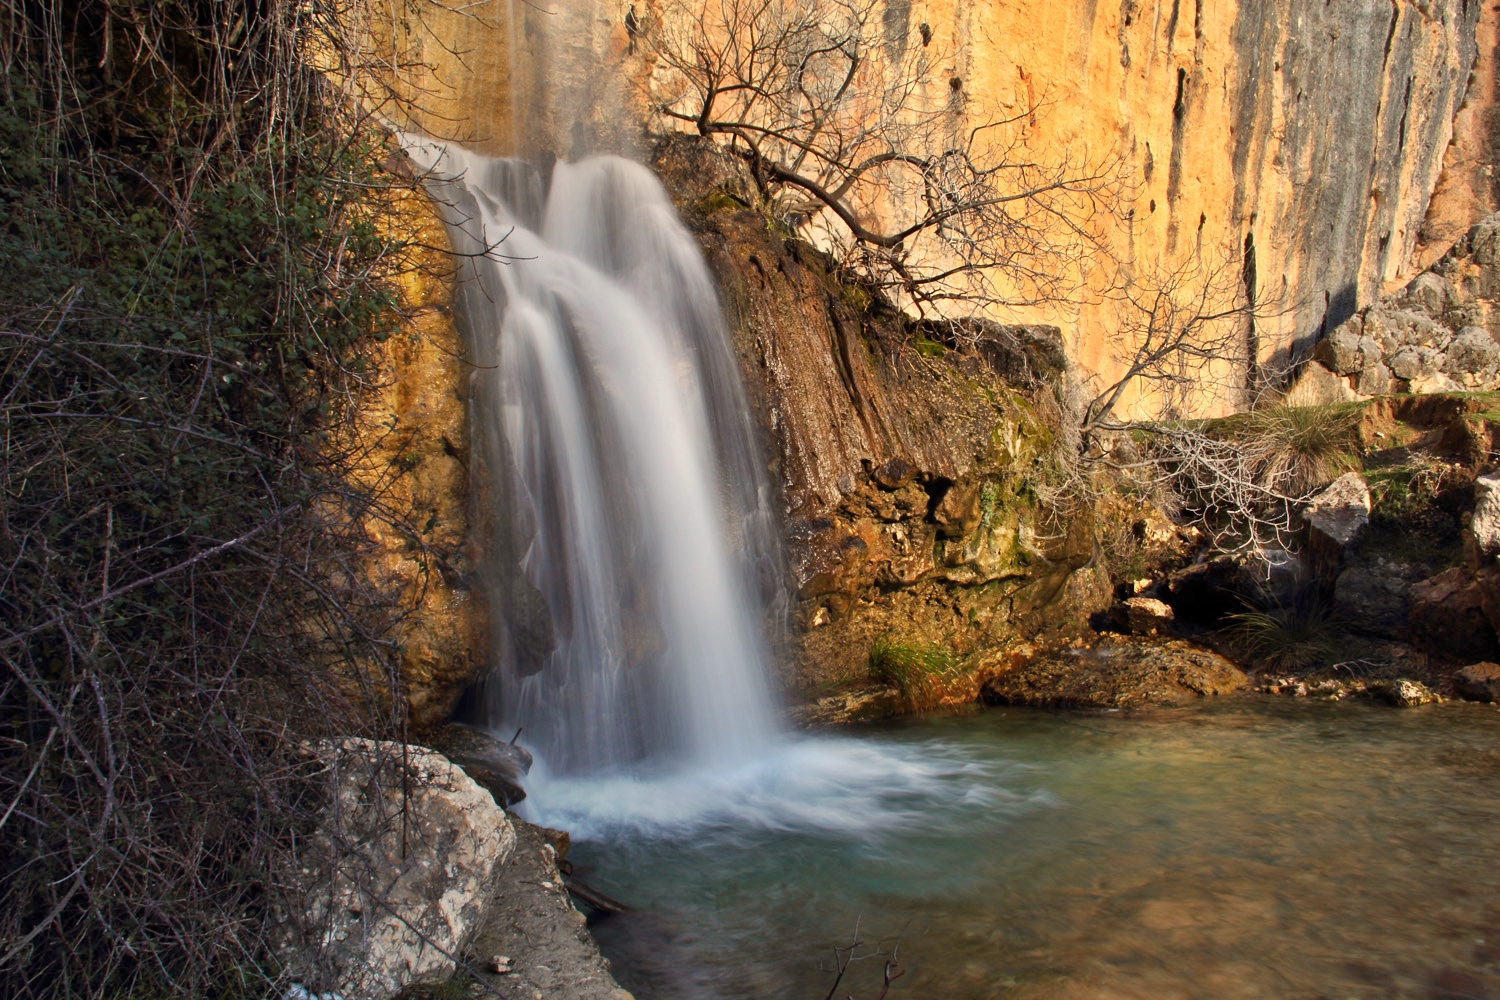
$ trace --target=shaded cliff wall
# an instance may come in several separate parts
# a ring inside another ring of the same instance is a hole
[[[788,514],[786,529],[794,627],[780,680],[800,692],[866,677],[871,644],[878,638],[943,647],[960,657],[1001,656],[1030,639],[1068,635],[1111,600],[1107,568],[1096,543],[1092,508],[1067,496],[1056,461],[1070,446],[1058,438],[1063,357],[1057,329],[986,327],[975,351],[953,350],[930,338],[937,330],[914,323],[869,292],[840,280],[828,256],[765,219],[743,165],[694,137],[683,137],[659,147],[653,162],[700,240],[716,277],[734,344]]]
[[[883,20],[891,53],[922,44],[919,28],[931,27],[933,51],[947,60],[934,71],[961,80],[961,112],[971,125],[1009,115],[1037,98],[1046,104],[1028,128],[1026,142],[1042,156],[1119,153],[1138,193],[1106,236],[1115,255],[1143,273],[1197,255],[1212,264],[1227,260],[1238,274],[1252,260],[1260,318],[1243,332],[1262,361],[1332,328],[1391,283],[1415,272],[1423,222],[1475,61],[1479,0],[1373,3],[1363,0],[1125,0],[1057,5],[1033,0],[1004,4],[956,0],[888,0]],[[603,1],[542,5],[490,0],[424,16],[442,42],[392,49],[391,60],[413,74],[417,124],[436,134],[461,137],[491,152],[552,152],[566,156],[636,147],[645,113],[644,84],[653,70],[648,44],[631,51],[622,21],[626,5]],[[1068,332],[1070,352],[1085,368],[1107,376],[1119,368],[1118,305],[1100,300],[1024,312],[997,311],[997,320],[1054,322]],[[1456,221],[1428,226],[1425,244],[1464,233],[1491,199],[1489,145],[1482,139],[1457,150],[1442,208]],[[1213,391],[1227,406],[1244,401],[1247,372]],[[1491,92],[1469,114],[1483,136],[1493,115]],[[642,1],[637,12],[650,23],[655,5]]]
[[[467,393],[472,366],[453,314],[453,269],[446,230],[434,204],[420,189],[396,186],[373,193],[371,215],[387,236],[401,245],[405,261],[395,279],[401,323],[398,333],[370,348],[366,361],[375,381],[355,402],[341,433],[352,437],[359,458],[351,477],[382,498],[382,508],[365,515],[359,526],[367,542],[353,571],[404,615],[394,632],[410,724],[420,733],[446,721],[486,654],[486,615],[472,588],[468,464]]]

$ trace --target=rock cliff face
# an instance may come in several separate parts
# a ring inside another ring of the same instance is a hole
[[[445,722],[483,655],[484,616],[468,585],[469,514],[467,404],[469,366],[452,311],[452,267],[445,230],[432,202],[416,189],[397,187],[379,194],[382,204],[372,206],[373,218],[406,247],[407,259],[396,290],[404,320],[400,332],[375,347],[367,362],[379,381],[361,399],[346,428],[363,460],[355,475],[379,494],[388,509],[361,512],[360,521],[367,543],[360,566],[351,567],[376,594],[405,611],[396,633],[403,690],[411,723],[419,731]]]
[[[1497,15],[1474,0],[1239,0],[1128,0],[1067,4],[884,0],[890,58],[931,38],[948,89],[957,81],[957,113],[976,124],[1042,101],[1024,139],[1040,156],[1068,150],[1117,153],[1134,189],[1116,227],[1100,234],[1129,268],[1145,273],[1195,260],[1227,267],[1257,312],[1240,330],[1253,364],[1203,392],[1204,408],[1240,405],[1293,354],[1334,329],[1462,232],[1489,207],[1494,95],[1469,83],[1492,80]],[[704,240],[785,493],[798,611],[796,684],[813,684],[862,669],[872,637],[897,632],[969,649],[1014,640],[1099,605],[1106,582],[1088,519],[1060,509],[1049,474],[1048,395],[1018,389],[1013,367],[1052,363],[1041,327],[1056,328],[1079,377],[1109,377],[1121,364],[1120,313],[1111,299],[991,317],[978,354],[954,351],[831,276],[828,259],[747,210],[755,199],[728,167],[672,158],[658,162]],[[643,148],[650,45],[631,45],[616,5],[585,1],[552,11],[492,0],[426,16],[427,37],[406,28],[375,33],[389,63],[406,67],[411,125],[495,153],[572,156]],[[1431,217],[1427,210],[1467,94],[1447,177]],[[644,0],[636,8],[649,31],[669,10]]]
[[[1497,61],[1500,57],[1500,8],[1493,4],[1480,4],[1476,36],[1477,55],[1464,103],[1455,117],[1453,139],[1445,158],[1444,169],[1430,200],[1427,216],[1423,223],[1413,269],[1425,269],[1445,253],[1449,246],[1475,223],[1500,206],[1500,135],[1500,80],[1497,76]]]
[[[1125,231],[1114,235],[1115,252],[1145,267],[1194,255],[1238,261],[1246,288],[1263,314],[1244,331],[1248,346],[1263,363],[1291,344],[1332,328],[1380,292],[1382,282],[1406,273],[1475,57],[1474,28],[1480,5],[1467,1],[1373,4],[1348,0],[1245,0],[1239,3],[1206,3],[1201,0],[1125,0],[1118,4],[1070,4],[1044,15],[1032,5],[953,4],[950,23],[958,52],[974,116],[1012,106],[1028,88],[1046,95],[1051,111],[1036,128],[1041,144],[1086,143],[1096,149],[1115,143],[1126,152],[1141,186]],[[1074,354],[1089,369],[1107,373],[1112,365],[1114,314],[1107,305],[1087,305],[1076,315]]]
[[[771,227],[762,213],[746,209],[755,197],[738,163],[686,138],[660,149],[655,165],[676,195],[720,282],[722,301],[785,500],[795,619],[787,685],[803,690],[866,676],[873,640],[944,647],[961,658],[983,648],[996,653],[1041,633],[1064,634],[1109,602],[1108,576],[1097,557],[1090,510],[1066,500],[1055,469],[1058,388],[1064,383],[1060,338],[1054,328],[987,326],[979,332],[977,349],[959,351],[834,274],[829,259],[808,244]]]
[[[1339,402],[1392,393],[1491,391],[1500,387],[1500,267],[1500,214],[1489,216],[1460,238],[1439,260],[1400,291],[1384,297],[1351,316],[1316,345],[1312,360],[1303,368],[1287,397],[1293,403]]]
[[[1476,92],[1461,122],[1451,170],[1431,226],[1422,226],[1478,56],[1477,81],[1491,79],[1496,15],[1475,0],[1375,3],[1364,0],[1122,0],[1118,3],[982,3],[971,0],[887,0],[882,16],[891,57],[921,44],[927,27],[942,77],[960,82],[960,112],[970,125],[1011,115],[1031,101],[1044,101],[1024,140],[1042,156],[1117,151],[1136,193],[1118,230],[1104,234],[1118,257],[1143,272],[1196,257],[1234,267],[1260,311],[1243,335],[1260,362],[1273,362],[1295,343],[1312,340],[1378,297],[1384,283],[1408,276],[1452,241],[1492,208],[1493,94]],[[653,70],[649,45],[630,46],[616,5],[583,2],[558,13],[496,2],[431,19],[444,45],[410,43],[403,58],[432,64],[411,91],[420,96],[414,122],[436,133],[460,136],[493,152],[546,150],[566,157],[634,145],[646,112],[642,86]],[[1102,300],[996,319],[1055,324],[1067,332],[1069,353],[1087,369],[1108,376],[1118,363],[1118,306]],[[1247,370],[1210,394],[1234,404],[1254,378]],[[684,16],[643,1],[641,17]]]

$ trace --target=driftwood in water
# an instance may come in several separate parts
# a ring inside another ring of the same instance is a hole
[[[622,912],[628,907],[571,875],[564,875],[563,880],[564,887],[574,899],[601,913],[614,915]]]

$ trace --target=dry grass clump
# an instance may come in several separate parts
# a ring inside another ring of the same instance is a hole
[[[1361,468],[1359,437],[1361,407],[1343,404],[1308,407],[1273,407],[1215,420],[1151,425],[1142,429],[1145,450],[1162,482],[1169,487],[1175,501],[1171,506],[1206,531],[1221,550],[1258,552],[1296,548],[1302,525],[1301,510],[1304,503],[1340,473]]]
[[[1358,431],[1361,419],[1361,410],[1341,403],[1305,407],[1277,406],[1248,412],[1235,428],[1237,437],[1260,453],[1258,474],[1262,482],[1292,496],[1309,495],[1343,473],[1360,468]]]
[[[1312,589],[1285,603],[1269,598],[1260,605],[1229,616],[1230,624],[1225,630],[1225,636],[1257,669],[1273,671],[1297,671],[1323,666],[1341,657],[1340,619],[1333,608]]]

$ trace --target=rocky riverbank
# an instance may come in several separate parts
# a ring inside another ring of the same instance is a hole
[[[1458,699],[1494,700],[1487,665],[1500,659],[1500,476],[1494,475],[1500,428],[1500,393],[1404,394],[1309,408],[1294,420],[1329,431],[1320,459],[1336,478],[1294,512],[1293,528],[1272,548],[1228,554],[1209,542],[1212,533],[1144,505],[1097,504],[1092,514],[1095,564],[1111,595],[1082,622],[1055,616],[1050,634],[1013,631],[1005,642],[968,644],[964,637],[973,620],[957,615],[954,631],[934,639],[926,657],[932,682],[914,686],[870,668],[808,694],[791,714],[799,725],[835,724],[984,701],[1062,707],[1135,707],[1239,690],[1339,699],[1364,696],[1402,707]],[[1133,543],[1106,556],[1098,540],[1123,510],[1137,516],[1128,526]],[[1248,420],[1229,418],[1211,429],[1227,441],[1261,432]],[[888,592],[856,599],[853,614],[894,598]],[[930,649],[948,650],[945,661]]]

